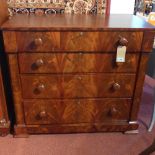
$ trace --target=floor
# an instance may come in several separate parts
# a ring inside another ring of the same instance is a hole
[[[106,133],[84,134],[80,134],[46,135],[33,135],[28,138],[22,138],[20,139],[16,138],[12,138],[12,135],[7,135],[9,136],[0,139],[0,155],[139,155],[155,155],[155,153],[155,127],[151,133],[147,133],[147,127],[149,123],[152,106],[152,98],[153,90],[148,84],[148,80],[150,85],[154,85],[155,81],[150,82],[149,78],[146,76],[146,81],[144,86],[144,90],[142,100],[141,108],[139,116],[140,127],[139,130],[139,134],[135,135],[125,135],[121,133]],[[149,153],[154,151],[154,153]]]

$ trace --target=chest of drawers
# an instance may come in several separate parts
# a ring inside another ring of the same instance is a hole
[[[21,136],[32,133],[66,133],[89,132],[118,131],[123,132],[137,130],[138,126],[137,119],[146,67],[148,58],[151,51],[154,37],[154,32],[153,27],[137,17],[130,15],[112,15],[107,17],[100,15],[69,15],[31,16],[17,15],[8,20],[2,27],[5,47],[5,51],[8,57],[8,62],[10,70],[10,76],[16,117],[15,132],[16,136]],[[125,60],[123,63],[116,63],[117,46],[127,46]]]

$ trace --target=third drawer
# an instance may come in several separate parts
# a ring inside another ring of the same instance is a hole
[[[84,97],[82,98],[101,97],[132,97],[134,88],[135,80],[135,74],[106,74],[100,73],[102,74],[85,74],[79,75],[81,74],[69,75],[71,74],[63,75],[56,74],[54,75],[41,75],[37,74],[33,75],[21,75],[21,82],[22,86],[23,98],[75,98],[79,98]]]

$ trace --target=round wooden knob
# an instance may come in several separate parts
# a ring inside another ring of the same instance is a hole
[[[36,38],[34,41],[35,45],[38,46],[43,44],[43,42],[41,38]]]
[[[38,59],[37,61],[36,59],[35,65],[36,67],[40,67],[44,65],[44,61],[42,59]]]
[[[37,89],[38,92],[42,92],[45,88],[45,85],[43,84],[39,84],[36,89]]]
[[[48,116],[47,115],[46,111],[41,111],[39,114],[40,118],[44,118]]]
[[[80,32],[80,36],[83,36],[84,34],[84,32]]]
[[[80,76],[77,77],[78,80],[82,80],[82,77]]]
[[[112,107],[109,111],[109,115],[111,116],[115,116],[117,113],[117,109],[114,107]]]
[[[128,44],[128,42],[126,38],[120,36],[119,39],[119,43],[118,41],[119,45],[120,46],[127,46]]]
[[[77,101],[77,104],[80,105],[82,103],[79,101]]]
[[[115,83],[113,85],[113,89],[115,90],[119,90],[121,86],[119,85],[121,84]]]

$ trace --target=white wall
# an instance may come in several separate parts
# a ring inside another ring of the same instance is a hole
[[[134,10],[134,6],[135,0],[111,0],[111,6],[110,13],[113,14],[133,14]]]

